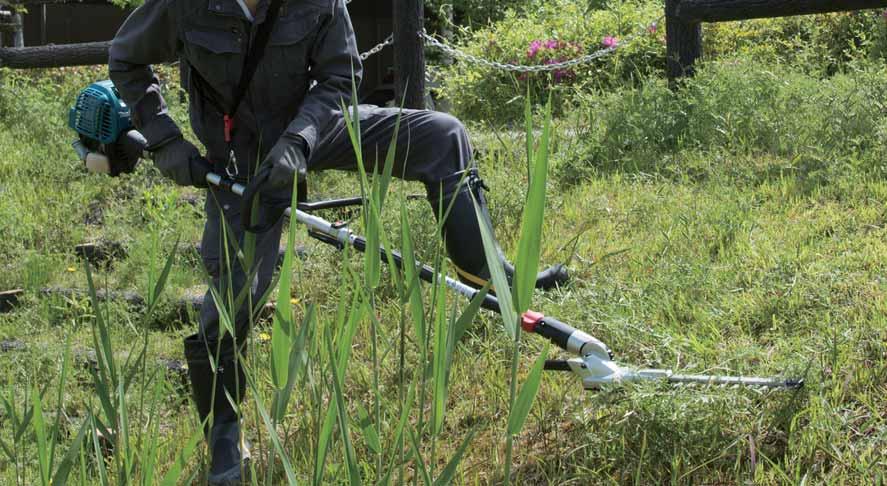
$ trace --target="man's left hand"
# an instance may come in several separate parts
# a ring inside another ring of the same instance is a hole
[[[292,186],[295,177],[302,183],[306,177],[307,163],[305,151],[305,141],[300,136],[284,133],[268,154],[262,163],[257,174],[257,179],[267,177],[261,192],[265,193],[268,190],[275,191]],[[263,173],[267,173],[266,177]]]
[[[254,232],[264,232],[274,225],[290,202],[291,198],[281,198],[281,194],[286,187],[292,190],[294,181],[303,187],[306,178],[307,160],[305,147],[306,143],[302,137],[285,133],[274,146],[263,161],[255,175],[249,182],[243,195],[242,220],[244,228]],[[252,214],[253,200],[259,195],[261,204],[264,208],[263,222],[256,224],[252,223]]]

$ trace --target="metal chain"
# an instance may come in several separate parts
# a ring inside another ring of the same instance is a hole
[[[393,44],[393,32],[384,40],[369,50],[364,52],[359,55],[361,62],[381,51],[386,47]]]
[[[555,71],[587,63],[608,55],[620,48],[632,42],[643,35],[643,33],[635,34],[615,43],[614,45],[577,58],[556,63],[540,65],[524,65],[505,63],[490,60],[479,57],[445,44],[429,34],[423,29],[419,34],[420,38],[424,39],[429,45],[437,48],[455,58],[491,68],[514,72],[531,73]],[[659,21],[652,24],[655,28]],[[651,27],[646,27],[645,31]]]

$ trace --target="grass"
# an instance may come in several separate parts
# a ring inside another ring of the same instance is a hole
[[[653,79],[635,91],[596,95],[555,126],[540,250],[542,263],[571,259],[572,282],[558,290],[533,293],[531,306],[603,339],[623,363],[704,372],[805,375],[808,385],[799,393],[641,385],[588,393],[569,375],[544,373],[522,428],[509,415],[545,343],[526,335],[517,344],[498,317],[481,311],[452,346],[444,339],[467,304],[435,287],[411,287],[382,261],[379,280],[366,279],[364,258],[313,243],[296,227],[296,240],[309,247],[306,261],[292,260],[292,315],[257,324],[250,364],[253,388],[244,410],[249,438],[258,445],[257,482],[275,484],[292,477],[301,483],[433,480],[449,474],[457,485],[503,483],[505,469],[516,484],[883,483],[887,442],[887,325],[885,321],[887,192],[883,168],[885,116],[876,94],[886,87],[882,71],[874,68],[823,80],[777,70],[775,79],[753,63],[707,67],[679,96],[671,96]],[[45,298],[32,291],[13,312],[0,314],[0,338],[24,342],[25,348],[0,353],[0,394],[9,405],[0,412],[0,439],[11,450],[0,457],[0,483],[39,484],[44,471],[57,469],[74,446],[70,482],[142,482],[143,478],[200,478],[207,458],[199,444],[187,453],[200,428],[181,377],[155,362],[154,357],[181,358],[181,340],[194,324],[156,321],[120,303],[92,306],[87,299]],[[0,103],[0,220],[0,287],[86,286],[85,266],[74,257],[74,244],[99,237],[123,241],[129,257],[92,273],[97,287],[152,293],[169,255],[176,255],[154,314],[161,316],[174,299],[204,285],[191,244],[199,238],[202,211],[182,198],[195,192],[170,186],[149,166],[119,180],[84,174],[70,149],[64,111],[78,90],[103,74],[92,70],[64,70],[22,75],[3,70]],[[481,125],[472,129],[500,243],[516,258],[529,181],[524,137]],[[422,189],[392,180],[377,217],[338,213],[363,235],[376,231],[394,247],[409,241],[422,261],[434,261],[441,251],[427,203],[400,197]],[[111,388],[111,406],[100,402],[87,352],[104,347],[92,337],[99,308],[118,369],[131,357],[145,369],[128,389]],[[357,194],[359,184],[351,173],[311,175],[312,197]],[[91,430],[93,420],[128,422],[129,445],[108,456]],[[267,415],[293,360],[307,355],[284,413]],[[168,99],[178,120],[186,120],[171,74]],[[276,352],[303,347],[305,354]],[[147,360],[135,360],[144,344]],[[452,359],[439,361],[448,348]]]

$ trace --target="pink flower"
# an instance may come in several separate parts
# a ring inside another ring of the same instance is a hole
[[[647,28],[647,32],[651,34],[655,34],[657,31],[658,27],[656,22],[652,22]],[[887,14],[887,12],[884,13]]]
[[[610,36],[605,36],[602,41],[602,46],[606,48],[611,49],[617,47],[618,43],[618,41],[616,37]]]
[[[527,58],[531,58],[535,57],[539,50],[542,46],[542,42],[539,40],[533,40],[530,44],[529,48],[527,51]]]
[[[559,43],[557,40],[551,39],[545,43],[545,47],[549,49],[556,49],[559,47]]]

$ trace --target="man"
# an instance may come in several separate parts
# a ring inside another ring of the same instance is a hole
[[[217,289],[232,281],[234,296],[247,284],[256,296],[268,288],[276,261],[282,222],[268,215],[290,199],[294,177],[303,180],[306,170],[356,169],[356,160],[339,107],[349,105],[353,79],[359,83],[362,68],[351,23],[343,0],[286,0],[275,14],[267,44],[239,104],[236,93],[250,48],[268,17],[271,0],[148,0],[125,21],[112,43],[109,62],[110,76],[125,102],[130,106],[134,123],[146,139],[158,170],[179,184],[206,187],[205,175],[212,170],[250,183],[250,190],[260,195],[266,225],[256,236],[256,273],[223,260],[221,217],[241,241],[246,231],[240,199],[230,193],[209,188],[205,209],[207,215],[201,248],[203,262]],[[443,225],[447,251],[461,279],[481,287],[489,276],[470,190],[486,210],[475,171],[464,177],[471,164],[471,148],[463,125],[450,115],[422,110],[403,110],[393,174],[424,183],[435,215],[452,206]],[[239,403],[245,392],[245,379],[236,359],[248,334],[249,316],[246,305],[236,311],[235,334],[220,339],[219,313],[208,291],[201,310],[198,332],[184,341],[194,399],[202,420],[213,414],[206,433],[211,455],[210,484],[233,484],[240,481],[242,460],[249,456],[241,437],[239,419],[224,390]],[[186,139],[168,113],[150,64],[180,59],[189,76],[190,120],[193,130],[206,149],[206,158]],[[400,110],[371,107],[361,111],[362,144],[368,170],[384,159]],[[559,266],[552,275],[554,283],[567,276]],[[219,363],[215,377],[209,356],[216,356]],[[246,275],[256,275],[249,283]]]

